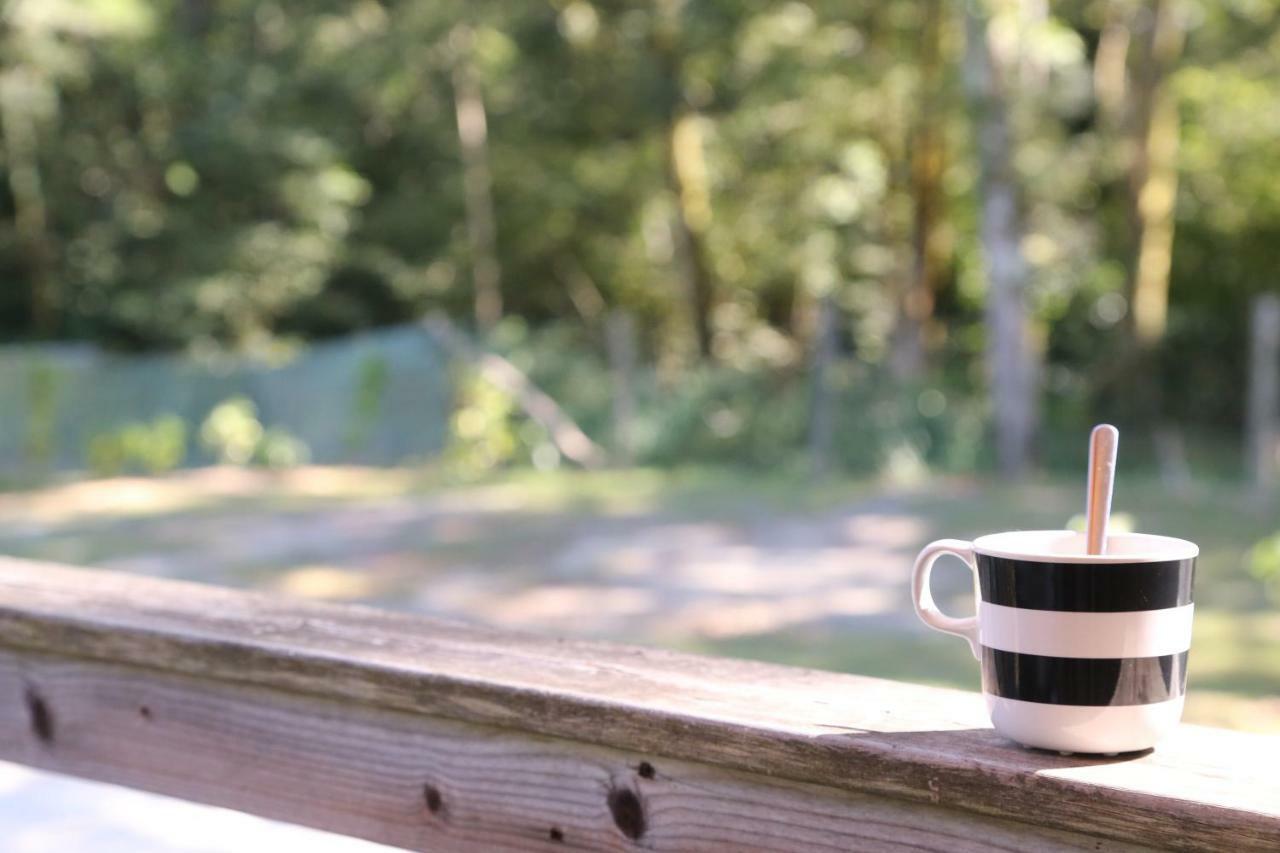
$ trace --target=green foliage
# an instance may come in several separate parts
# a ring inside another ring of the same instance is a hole
[[[36,363],[30,370],[28,375],[26,404],[28,416],[25,445],[26,458],[35,466],[41,468],[47,467],[50,462],[53,449],[53,432],[56,424],[59,377],[57,369],[50,364]]]
[[[241,466],[253,464],[274,468],[284,468],[306,463],[309,458],[309,450],[305,442],[280,427],[265,427],[259,419],[256,405],[246,397],[238,396],[226,400],[214,407],[200,427],[200,440],[203,447],[221,464]]]
[[[153,421],[149,430],[140,435],[136,435],[126,440],[126,448],[131,450],[151,474],[175,469],[184,461],[186,454],[187,428],[185,423],[181,418],[174,416],[166,416]],[[139,438],[143,444],[139,448]]]
[[[1277,533],[1257,543],[1250,552],[1247,559],[1248,567],[1251,575],[1266,584],[1273,595],[1280,596],[1280,532]]]
[[[602,312],[624,308],[637,319],[642,357],[662,374],[637,394],[675,397],[643,425],[650,459],[742,455],[751,464],[783,464],[803,440],[815,300],[831,294],[840,312],[842,354],[867,368],[842,394],[840,456],[853,470],[879,470],[891,457],[954,470],[981,463],[981,381],[972,380],[986,343],[972,126],[963,109],[959,13],[935,0],[856,5],[836,1],[621,4],[581,0],[518,4],[278,2],[16,0],[0,38],[4,157],[0,173],[0,333],[8,339],[84,339],[128,349],[262,348],[275,339],[311,339],[416,319],[429,309],[471,316],[473,255],[465,186],[489,185],[508,322],[493,339],[582,420],[589,434],[606,435],[610,410],[603,366]],[[1137,46],[1145,4],[1059,3],[1033,23],[1019,4],[991,4],[993,33],[1016,67],[1008,86],[1018,156],[1009,165],[1026,210],[1032,335],[1045,352],[1046,427],[1062,430],[1116,412],[1143,426],[1161,416],[1221,430],[1239,424],[1248,297],[1271,283],[1280,258],[1277,123],[1280,112],[1280,6],[1241,0],[1178,11],[1186,45],[1168,81],[1181,118],[1168,334],[1159,357],[1161,413],[1129,400],[1114,373],[1129,336],[1128,269],[1132,261],[1129,120],[1105,104],[1103,37],[1124,26]],[[903,316],[903,288],[920,267],[920,212],[936,219],[926,356],[949,374],[911,373],[911,391],[879,388]],[[464,176],[454,90],[460,24],[474,33],[471,61],[485,110],[487,181]],[[690,342],[690,234],[711,285],[712,364],[701,364]],[[368,440],[386,376],[364,365],[344,436],[354,453]],[[947,416],[912,414],[928,382],[947,398]],[[43,399],[33,401],[30,456],[45,456]],[[937,167],[937,185],[923,193],[917,171]],[[1131,66],[1120,83],[1135,87],[1144,73]]]
[[[247,465],[253,458],[264,437],[264,428],[258,418],[255,404],[246,397],[233,397],[217,405],[210,413],[200,428],[200,440],[204,448],[212,454],[220,464]]]
[[[476,375],[469,374],[461,380],[457,403],[450,424],[450,439],[444,457],[446,465],[463,476],[471,477],[482,475],[512,463],[527,449],[515,412],[515,404],[507,393]]]
[[[651,366],[640,365],[632,378],[637,402],[633,432],[638,464],[671,467],[698,464],[741,465],[763,470],[804,470],[808,462],[812,380],[808,372],[750,362],[740,367],[705,365],[685,370],[670,379]],[[980,392],[956,376],[943,373],[913,384],[895,381],[883,370],[843,359],[832,366],[833,426],[832,464],[837,471],[911,481],[927,471],[965,472],[990,464],[984,452],[987,423],[986,404]],[[571,325],[561,324],[532,331],[520,322],[507,321],[489,342],[548,392],[587,433],[602,442],[612,429],[613,375],[585,337]],[[478,457],[491,460],[482,470],[530,458],[541,437],[521,441],[518,424],[524,420],[508,396],[472,378],[466,383],[453,427],[454,438],[476,443]]]
[[[389,368],[385,358],[376,354],[365,357],[360,363],[354,404],[352,408],[350,421],[343,441],[349,450],[356,450],[363,446],[376,423],[389,379]]]
[[[85,449],[85,457],[90,471],[96,476],[105,477],[115,476],[124,470],[126,462],[124,443],[118,432],[93,435],[89,440]]]
[[[637,457],[646,464],[667,465],[697,460],[715,464],[735,463],[758,467],[792,465],[802,450],[807,426],[807,396],[801,383],[787,382],[783,376],[726,369],[704,368],[667,387],[650,378],[646,405],[642,408],[637,429]]]
[[[507,318],[499,326],[485,343],[508,359],[571,414],[577,424],[597,439],[608,434],[611,425],[612,383],[608,367],[597,344],[576,324],[564,322],[544,324],[535,328],[518,318]]]
[[[654,383],[642,406],[639,429],[639,458],[647,464],[670,465],[707,461],[784,470],[804,467],[810,448],[809,424],[813,390],[809,378],[768,370],[703,369],[667,388]],[[883,475],[896,482],[913,481],[929,471],[968,471],[987,463],[981,456],[986,420],[982,403],[972,391],[949,384],[904,386],[860,365],[839,364],[830,391],[834,410],[831,463],[837,471],[867,475]]]
[[[115,430],[94,435],[89,440],[84,454],[90,469],[96,476],[111,476],[130,471],[136,471],[156,475],[176,469],[187,459],[187,425],[183,419],[174,415],[166,415],[149,422],[132,423]]]
[[[255,462],[269,468],[277,469],[288,468],[305,464],[309,461],[310,452],[306,443],[281,427],[271,427],[264,431],[252,457]]]

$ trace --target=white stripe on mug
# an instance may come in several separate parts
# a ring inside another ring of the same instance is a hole
[[[1190,647],[1194,604],[1158,610],[1129,612],[1076,612],[1035,610],[1010,607],[979,600],[978,605],[978,629],[980,645],[1005,651],[1056,657],[1104,659],[1154,657],[1184,652]]]
[[[1175,725],[1181,717],[1185,696],[1159,703],[1125,706],[1073,706],[1026,702],[985,694],[985,700],[995,727],[1008,737],[1023,743],[1031,742],[1044,749],[1111,753],[1128,751],[1149,746]],[[1059,770],[1047,773],[1063,773],[1069,771]]]

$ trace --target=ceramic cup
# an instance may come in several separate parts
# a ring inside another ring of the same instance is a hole
[[[1112,753],[1149,749],[1178,723],[1183,709],[1187,660],[1192,631],[1194,567],[1199,548],[1188,540],[1126,532],[1108,536],[1106,555],[1087,555],[1085,535],[1067,531],[1016,531],[983,536],[973,541],[940,540],[927,545],[915,561],[912,580],[913,601],[918,615],[931,628],[965,638],[981,665],[983,691],[995,731],[1023,745],[1067,752]],[[928,585],[933,564],[947,553],[962,559],[975,575],[977,615],[961,618],[944,615],[935,605]]]

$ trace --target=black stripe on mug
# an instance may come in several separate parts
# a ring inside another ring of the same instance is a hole
[[[1185,692],[1187,651],[1156,657],[1115,659],[1092,659],[1053,657],[1002,651],[983,646],[982,666],[983,691],[1004,698],[1041,703],[1084,706],[1116,706],[1149,704],[1177,698]]]
[[[1043,610],[1086,612],[1120,612],[1164,609],[1191,604],[1195,559],[1134,563],[1061,563],[1014,559],[977,553],[980,592],[983,600],[1004,606]]]

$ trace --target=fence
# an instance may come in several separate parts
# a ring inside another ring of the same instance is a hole
[[[0,351],[0,473],[89,468],[93,439],[173,415],[185,423],[183,465],[212,462],[212,453],[200,445],[198,430],[215,405],[240,396],[254,403],[260,423],[300,442],[313,462],[390,464],[438,453],[446,439],[451,393],[446,358],[431,336],[419,327],[401,327],[311,345],[279,363],[237,359],[202,360],[176,355],[117,356],[85,346],[10,346]]]
[[[1165,849],[1231,851],[1280,849],[1280,744],[1266,736],[1184,725],[1154,752],[1110,758],[1071,756],[1021,749],[993,734],[979,695],[830,673],[595,643],[545,639],[365,608],[317,604],[169,581],[0,558],[0,759],[231,808],[415,850],[924,850],[929,851]]]

